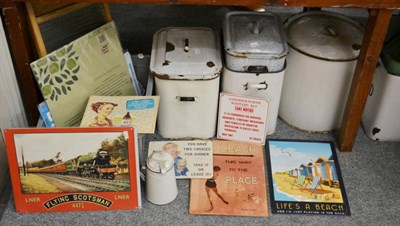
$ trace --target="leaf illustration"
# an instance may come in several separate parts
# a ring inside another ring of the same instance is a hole
[[[70,91],[71,91],[71,89],[68,85],[67,89]]]
[[[55,94],[54,90],[53,90],[50,97],[51,100],[54,100]]]
[[[70,75],[70,71],[66,69],[63,71],[68,74],[69,75]]]
[[[47,58],[42,58],[38,60],[36,64],[36,66],[40,68],[41,67],[47,64]]]
[[[67,94],[67,90],[66,90],[65,86],[60,87],[62,88],[62,92],[66,95]]]
[[[48,65],[47,65],[44,70],[44,74],[46,74],[47,73]]]
[[[57,57],[53,55],[50,55],[49,58],[51,61],[58,61]]]
[[[59,83],[62,83],[63,82],[62,78],[61,78],[57,76],[55,76],[55,80]]]
[[[77,56],[76,55],[75,60],[78,60],[79,58],[79,56]]]
[[[62,59],[60,65],[60,69],[61,71],[64,67],[66,60],[64,59]]]
[[[72,49],[73,45],[70,45],[67,49],[67,53],[69,53]]]
[[[80,66],[78,66],[75,70],[71,71],[75,74],[77,74],[78,70],[79,72]]]
[[[58,95],[56,95],[55,98],[56,101],[58,101]]]
[[[54,87],[57,93],[57,94],[61,95],[61,91],[58,87]]]
[[[73,85],[74,83],[71,79],[69,82],[68,80],[65,84],[69,85]]]
[[[70,58],[71,57],[76,53],[76,51],[72,51],[74,52],[69,53],[68,57]]]
[[[69,77],[65,74],[61,74],[61,76],[65,79],[67,79]]]
[[[79,78],[75,75],[73,75],[72,78],[74,81],[77,81],[78,79]]]
[[[43,82],[45,84],[49,81],[50,77],[50,75],[47,75],[47,78],[46,76]]]
[[[39,71],[39,74],[43,74],[43,70],[42,67]]]
[[[50,85],[54,85],[53,79],[50,79],[49,85],[50,83]]]

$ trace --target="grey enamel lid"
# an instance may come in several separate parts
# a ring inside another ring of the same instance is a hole
[[[231,12],[226,14],[223,27],[224,43],[226,53],[234,56],[252,58],[281,58],[287,55],[288,50],[282,22],[279,16],[270,12],[257,13],[259,12]]]
[[[309,12],[301,13],[291,17],[285,22],[284,26],[288,41],[289,46],[304,54],[321,59],[335,61],[344,61],[355,60],[358,56],[362,42],[364,30],[359,23],[343,15],[336,13],[324,11],[311,11]]]
[[[219,38],[216,32],[209,28],[199,27],[172,27],[170,28],[165,28],[157,31],[153,38],[153,43],[150,64],[150,70],[156,76],[161,79],[186,80],[208,80],[218,77],[222,69],[222,65],[221,58]]]

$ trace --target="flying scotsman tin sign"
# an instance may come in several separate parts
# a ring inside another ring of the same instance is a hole
[[[17,212],[47,212],[95,210],[138,209],[141,205],[138,171],[138,163],[136,147],[136,136],[133,127],[115,128],[43,128],[21,129],[5,129],[5,135],[16,209]]]

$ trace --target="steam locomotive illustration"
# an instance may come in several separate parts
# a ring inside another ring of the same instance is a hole
[[[56,161],[54,159],[37,161],[27,164],[27,169],[28,173],[54,173],[68,175],[75,175],[83,177],[88,177],[110,179],[115,179],[116,165],[110,163],[110,155],[108,151],[100,149],[98,151],[79,156],[75,158],[64,161],[66,162]]]

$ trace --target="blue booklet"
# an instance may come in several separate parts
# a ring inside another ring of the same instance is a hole
[[[43,120],[46,127],[55,127],[55,124],[50,113],[47,103],[44,101],[38,105],[38,109],[41,117]]]

